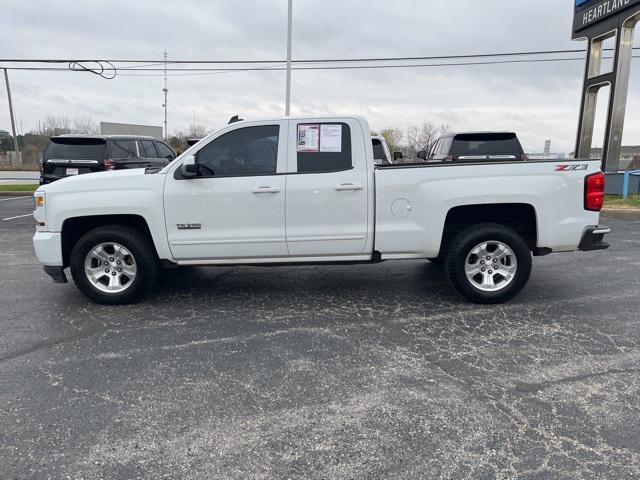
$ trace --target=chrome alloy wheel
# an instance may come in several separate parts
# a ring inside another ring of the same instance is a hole
[[[499,241],[485,241],[475,246],[468,254],[465,263],[465,274],[471,285],[480,290],[486,292],[495,292],[501,290],[510,284],[515,277],[517,270],[517,259],[512,249],[504,243]]]
[[[129,250],[117,243],[108,242],[99,244],[91,249],[85,258],[84,269],[87,280],[98,290],[105,293],[121,293],[127,289],[132,285],[137,274],[137,267],[135,259]]]

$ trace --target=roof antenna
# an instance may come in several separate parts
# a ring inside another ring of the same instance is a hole
[[[236,122],[244,121],[244,119],[240,119],[238,115],[232,116],[228,123],[229,124],[238,123]]]

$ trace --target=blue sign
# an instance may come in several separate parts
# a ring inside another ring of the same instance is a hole
[[[578,11],[588,7],[592,4],[596,4],[598,0],[575,0],[575,5],[576,11]]]
[[[612,17],[624,15],[628,15],[628,11],[640,7],[640,0],[575,0],[574,33],[585,28],[599,23]]]

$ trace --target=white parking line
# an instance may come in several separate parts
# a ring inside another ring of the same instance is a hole
[[[28,214],[21,215],[5,218],[1,220],[6,221],[15,219],[22,218],[30,216],[32,216],[32,213],[30,213]]]
[[[0,199],[0,202],[8,201],[13,200],[28,198],[30,198],[30,196],[21,196],[19,197],[15,197]]]

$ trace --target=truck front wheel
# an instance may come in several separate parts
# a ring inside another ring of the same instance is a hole
[[[123,304],[132,303],[151,291],[159,275],[161,268],[153,247],[145,235],[133,228],[123,225],[108,225],[91,230],[80,238],[71,252],[70,267],[73,279],[78,288],[90,299],[100,304]]]
[[[531,255],[527,243],[517,232],[505,226],[491,223],[485,223],[471,226],[457,234],[450,245],[444,263],[445,272],[454,289],[463,297],[475,303],[488,304],[502,303],[512,298],[520,292],[526,284],[530,276],[532,265]]]

